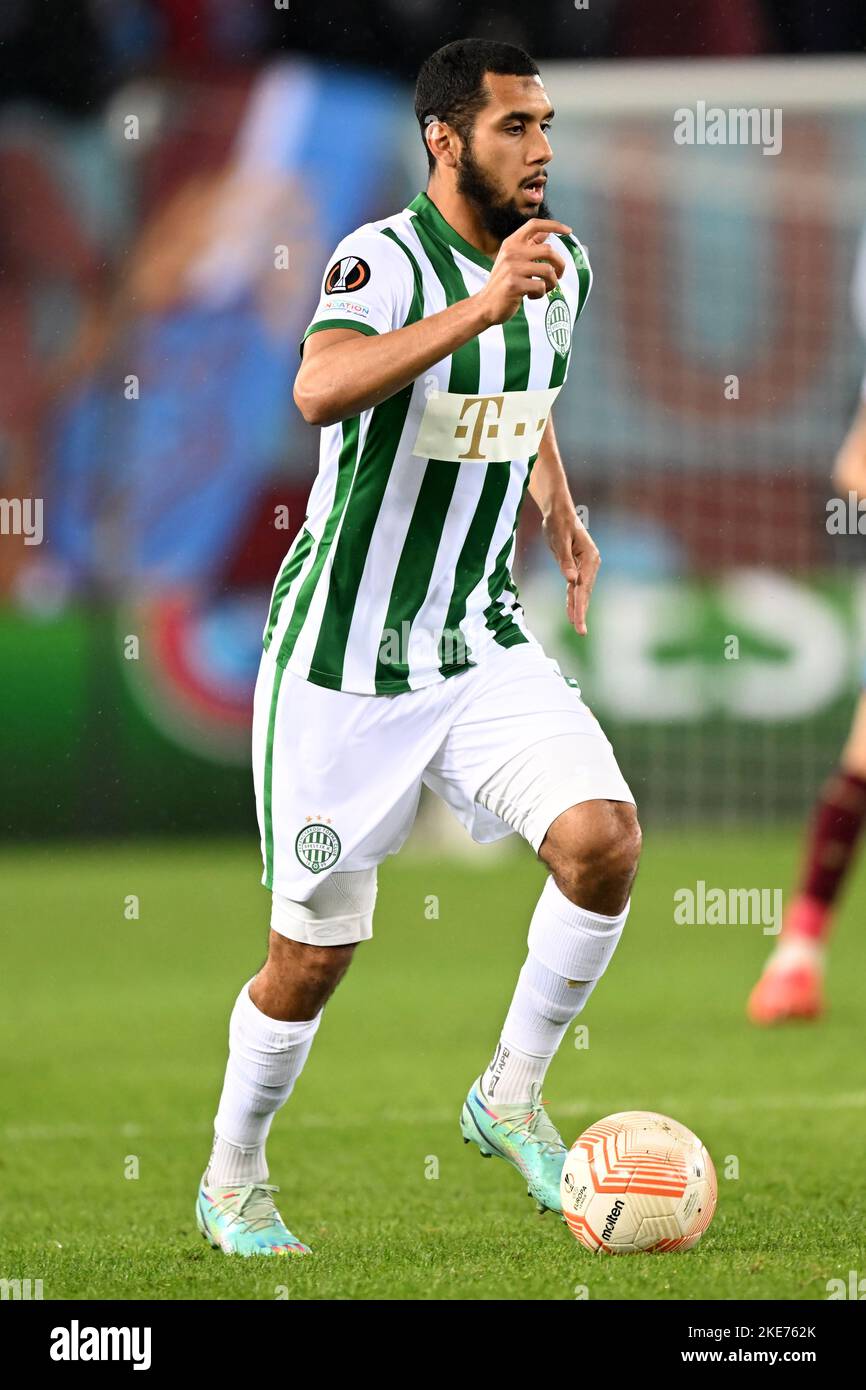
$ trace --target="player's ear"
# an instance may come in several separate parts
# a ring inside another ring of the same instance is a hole
[[[445,122],[433,120],[428,123],[425,130],[425,136],[429,148],[436,159],[448,167],[455,167],[457,162],[457,138],[455,133]]]

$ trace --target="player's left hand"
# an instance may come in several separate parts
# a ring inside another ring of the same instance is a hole
[[[571,503],[554,508],[543,520],[542,528],[548,543],[567,582],[566,609],[569,622],[579,635],[587,635],[586,617],[591,594],[601,561],[600,554],[589,533],[580,520]]]

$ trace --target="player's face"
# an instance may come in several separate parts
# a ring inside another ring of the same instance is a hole
[[[476,117],[471,139],[462,149],[457,171],[459,192],[473,204],[487,230],[500,240],[517,230],[530,218],[550,216],[545,196],[547,177],[546,166],[553,156],[547,133],[554,113],[540,78],[489,74],[484,78],[492,96]]]

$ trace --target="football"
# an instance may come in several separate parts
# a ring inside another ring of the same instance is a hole
[[[626,1254],[688,1250],[697,1244],[712,1219],[717,1201],[717,1179],[712,1159],[698,1136],[677,1121],[655,1112],[631,1111],[613,1114],[593,1124],[580,1135],[570,1149],[561,1176],[561,1195],[564,1218],[577,1240],[594,1253]]]

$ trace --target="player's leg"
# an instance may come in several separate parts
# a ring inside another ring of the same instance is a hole
[[[640,831],[633,803],[594,799],[570,807],[554,818],[537,851],[551,871],[531,919],[527,941],[528,949],[493,1056],[467,1098],[461,1126],[464,1138],[473,1138],[473,1126],[496,1138],[517,1139],[531,1193],[541,1209],[560,1210],[559,1177],[567,1148],[542,1107],[542,1090],[549,1065],[608,966],[622,934],[630,906],[630,889],[638,866]],[[537,750],[539,766],[581,755],[579,741],[570,752],[568,738],[540,745]],[[527,785],[527,805],[537,794]],[[548,766],[550,779],[560,775]]]
[[[590,800],[570,807],[553,820],[537,851],[550,873],[530,923],[527,954],[496,1050],[480,1084],[486,1095],[511,1104],[529,1099],[534,1082],[542,1086],[548,1068],[570,1026],[582,1010],[613,956],[628,916],[631,886],[637,869],[641,838],[634,804],[608,800]],[[548,756],[568,758],[567,743],[556,742],[537,751],[542,768]]]
[[[530,923],[527,955],[490,1064],[470,1089],[460,1120],[464,1139],[476,1142],[483,1153],[501,1154],[519,1167],[540,1207],[561,1210],[558,1184],[566,1146],[543,1110],[541,1095],[546,1070],[566,1034],[607,967],[621,935],[629,910],[629,894],[639,857],[640,835],[632,795],[616,764],[611,745],[573,686],[565,681],[557,664],[534,643],[496,651],[424,778],[445,799],[477,840],[490,840],[516,829],[532,846],[551,871]]]
[[[228,1252],[247,1254],[305,1254],[309,1248],[290,1234],[272,1201],[265,1147],[273,1118],[287,1101],[306,1062],[326,1004],[348,968],[358,942],[371,936],[376,887],[376,868],[330,875],[303,904],[274,894],[267,961],[257,975],[242,987],[232,1012],[229,1031],[229,1056],[214,1128],[213,1147],[198,1199],[198,1224],[208,1239]],[[328,938],[331,944],[319,944],[317,938]]]
[[[514,1154],[540,1210],[561,1211],[559,1180],[567,1148],[543,1108],[542,1091],[549,1064],[607,968],[621,936],[629,910],[630,892],[640,852],[640,830],[633,804],[607,800],[592,800],[572,806],[554,819],[537,853],[551,871],[532,917],[528,938],[528,951],[491,1061],[468,1095],[460,1122],[464,1140],[481,1133]],[[568,760],[567,745],[547,749]]]
[[[748,1014],[753,1023],[764,1024],[819,1017],[824,1009],[823,990],[825,953],[840,895],[857,849],[866,814],[866,693],[861,695],[840,763],[824,784],[812,814],[798,889],[786,912],[779,940],[748,1000]]]
[[[413,823],[425,760],[441,740],[450,692],[442,688],[384,699],[326,690],[283,670],[265,652],[256,688],[253,719],[253,768],[266,885],[273,891],[268,958],[259,973],[242,987],[230,1019],[228,1064],[215,1122],[213,1149],[199,1194],[197,1221],[204,1235],[223,1250],[248,1254],[306,1253],[308,1248],[290,1234],[274,1206],[264,1146],[275,1115],[288,1099],[308,1057],[326,1003],[348,967],[358,941],[371,938],[378,863],[402,844]]]

